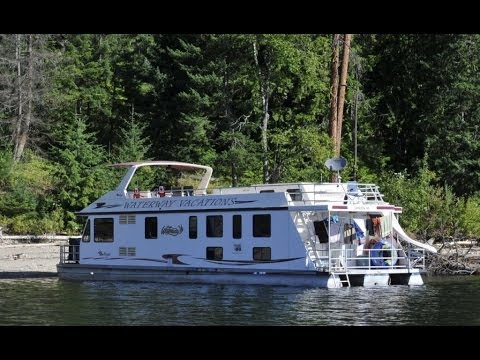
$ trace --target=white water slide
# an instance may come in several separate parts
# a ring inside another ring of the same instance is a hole
[[[401,227],[396,217],[392,215],[392,222],[393,228],[401,238],[405,241],[421,248],[423,248],[431,252],[436,253],[438,253],[437,252],[436,248],[430,245],[411,239],[404,231]]]

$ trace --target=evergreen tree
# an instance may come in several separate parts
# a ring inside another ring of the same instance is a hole
[[[146,131],[147,125],[134,118],[136,117],[132,112],[132,116],[130,120],[124,122],[124,127],[120,129],[120,134],[118,143],[114,147],[114,153],[113,157],[116,162],[128,162],[149,160],[148,155],[151,146]]]
[[[188,77],[188,87],[178,95],[179,101],[184,104],[180,119],[182,134],[178,142],[182,148],[178,153],[192,161],[215,165],[216,172],[230,178],[230,183],[234,186],[246,179],[248,169],[254,167],[257,146],[254,139],[250,137],[254,123],[251,116],[253,111],[250,94],[252,85],[251,76],[251,69],[248,65],[250,44],[245,36],[237,35],[202,35],[195,38],[179,39],[179,46],[169,52],[172,58]]]
[[[426,127],[426,151],[430,168],[436,172],[438,179],[437,183],[441,186],[445,184],[451,187],[457,196],[471,196],[479,191],[480,183],[480,78],[478,71],[480,64],[480,35],[457,35],[449,40],[448,44],[439,61],[446,74],[443,82],[438,81],[439,90],[433,94],[431,101],[433,109],[428,116],[430,126]]]
[[[111,179],[105,169],[101,168],[106,158],[105,151],[101,146],[95,144],[95,133],[88,132],[85,119],[80,116],[76,116],[69,122],[62,124],[55,133],[55,138],[57,143],[53,150],[56,167],[54,172],[55,184],[56,189],[55,194],[63,211],[67,229],[78,230],[78,227],[74,213],[75,211],[79,211],[101,195],[106,191],[111,189]]]
[[[255,114],[263,120],[260,138],[267,138],[267,146],[263,143],[264,159],[264,181],[275,182],[286,180],[298,176],[303,177],[315,173],[317,180],[327,173],[323,169],[323,163],[331,149],[322,134],[327,131],[327,122],[329,83],[328,75],[329,43],[327,36],[309,35],[257,35],[252,41],[254,46],[256,41],[256,56],[254,47],[253,57],[258,57],[254,64],[259,72],[257,85],[253,90],[252,96],[255,102]],[[326,151],[319,152],[311,148],[319,145]],[[312,131],[319,136],[312,139],[310,135]],[[315,140],[310,147],[304,147],[311,140]],[[266,168],[265,155],[268,158],[268,171]],[[268,109],[264,107],[268,96]],[[302,169],[303,174],[299,174],[296,169]],[[268,117],[268,124],[264,121]]]

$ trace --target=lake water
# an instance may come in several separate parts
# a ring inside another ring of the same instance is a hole
[[[321,326],[364,325],[384,325],[388,326],[403,325],[480,325],[480,277],[468,276],[464,277],[426,277],[426,285],[417,287],[395,286],[376,288],[359,287],[335,289],[319,289],[291,287],[196,285],[179,285],[152,283],[106,282],[67,282],[56,278],[0,280],[0,325],[242,325],[317,325]]]

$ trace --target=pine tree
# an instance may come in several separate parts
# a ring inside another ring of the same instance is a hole
[[[74,213],[75,211],[79,211],[112,187],[111,178],[102,166],[106,158],[105,151],[101,146],[95,144],[95,134],[87,130],[86,120],[80,116],[76,116],[69,122],[62,124],[55,133],[56,143],[53,152],[56,165],[54,176],[56,181],[56,196],[64,213],[67,228],[73,230],[79,230]]]

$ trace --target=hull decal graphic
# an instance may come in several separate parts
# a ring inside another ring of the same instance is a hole
[[[178,259],[178,257],[186,255],[184,254],[164,254],[162,257],[165,259],[169,260],[170,259],[172,260],[172,264],[186,265],[190,265],[187,263],[185,263]]]
[[[168,261],[159,259],[141,258],[135,258],[115,257],[85,257],[81,259],[84,260],[127,260],[132,261],[130,260],[149,261],[153,262],[168,263],[166,262]]]
[[[224,265],[235,265],[242,266],[249,265],[268,264],[279,263],[293,261],[301,259],[304,259],[304,257],[299,257],[295,258],[280,259],[274,260],[264,260],[260,261],[252,260],[210,260],[198,258],[197,259],[205,260],[206,261],[212,263]]]
[[[96,205],[95,209],[106,208],[110,208],[119,207],[123,204],[119,204],[109,205],[104,202],[97,202]]]
[[[179,225],[176,227],[170,225],[166,225],[162,227],[161,233],[162,235],[166,235],[177,236],[183,232],[183,226],[181,225]]]

